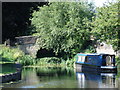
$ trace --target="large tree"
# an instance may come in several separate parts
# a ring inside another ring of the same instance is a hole
[[[37,10],[38,9],[37,6],[42,6],[48,3],[46,2],[35,3],[31,2],[3,2],[2,5],[2,37],[4,42],[6,39],[10,39],[13,38],[17,36],[23,35],[27,35],[29,31],[29,28],[28,27],[30,26],[31,22],[29,19],[31,17],[32,17],[33,10]]]
[[[105,41],[110,44],[112,44],[115,50],[116,50],[120,49],[120,45],[119,47],[120,41],[120,35],[119,31],[120,33],[120,29],[119,26],[120,28],[120,23],[119,18],[120,18],[119,14],[120,10],[119,6],[119,2],[115,2],[117,3],[109,3],[109,5],[105,5],[102,7],[97,8],[96,11],[97,9],[96,15],[93,21],[92,26],[93,24],[92,32],[94,36],[95,36],[97,40],[99,39],[101,41]]]
[[[94,14],[94,12],[92,4],[89,4],[81,2],[53,2],[55,3],[51,3],[47,6],[41,7],[38,7],[41,9],[38,11],[36,11],[33,13],[32,24],[34,27],[33,31],[35,32],[37,32],[33,34],[40,37],[37,43],[40,45],[40,48],[51,49],[53,49],[56,54],[62,51],[72,55],[73,54],[78,52],[86,46],[86,41],[87,43],[90,39],[90,27],[87,22],[91,22],[92,21],[92,17]]]

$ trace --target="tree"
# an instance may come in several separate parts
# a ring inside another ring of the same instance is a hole
[[[34,11],[33,16],[33,17],[31,20],[34,27],[33,31],[35,32],[37,32],[32,35],[39,36],[39,40],[36,42],[39,44],[40,48],[51,49],[53,49],[56,54],[63,52],[65,52],[70,56],[77,53],[78,52],[84,48],[85,48],[86,44],[90,39],[90,27],[87,23],[92,21],[92,17],[94,14],[94,12],[92,4],[90,4],[79,2],[70,2],[72,3],[64,2],[53,2],[55,3],[51,3],[47,6],[39,7],[39,11]]]
[[[119,25],[120,27],[119,18],[119,7],[118,9],[119,2],[115,2],[117,3],[111,3],[108,5],[104,5],[103,7],[97,8],[97,11],[96,16],[93,21],[92,26],[93,26],[92,28],[92,32],[98,41],[98,39],[101,41],[105,41],[110,44],[112,44],[115,50],[118,50],[118,46],[119,48],[120,46],[118,45],[120,41],[118,40],[120,40],[119,35]]]
[[[7,39],[14,39],[14,37],[22,35],[26,35],[29,34],[30,30],[29,27],[31,23],[32,22],[28,19],[31,17],[32,17],[33,10],[37,10],[38,9],[37,6],[40,5],[38,6],[42,6],[48,3],[46,2],[42,2],[38,3],[32,2],[18,2],[20,3],[16,2],[3,2],[2,5],[2,36],[3,42]]]

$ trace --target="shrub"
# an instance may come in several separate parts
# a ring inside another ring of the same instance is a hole
[[[95,53],[96,51],[94,47],[95,46],[89,45],[84,51],[84,53]]]
[[[66,63],[67,66],[73,66],[74,62],[73,60],[67,60]]]
[[[9,61],[13,61],[13,62],[17,60],[19,58],[23,56],[24,54],[22,51],[17,48],[8,47],[3,45],[0,45],[0,56],[5,59]]]
[[[23,65],[26,65],[24,66],[29,65],[35,65],[36,63],[36,59],[29,55],[25,55],[19,58],[18,59],[17,61]]]
[[[67,67],[68,66],[72,66],[73,67],[77,57],[76,54],[72,59],[68,59],[66,62]]]
[[[37,64],[39,65],[52,64],[59,64],[63,61],[59,58],[55,57],[44,57],[46,58],[41,58],[37,59]]]
[[[119,65],[120,67],[120,58],[117,56],[115,57],[116,61],[116,65]]]

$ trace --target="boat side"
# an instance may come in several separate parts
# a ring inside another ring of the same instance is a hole
[[[109,67],[105,66],[107,67],[100,66],[96,66],[92,65],[82,64],[76,63],[75,65],[77,73],[78,72],[106,72],[104,73],[111,72],[117,72],[117,67],[115,66]]]
[[[76,56],[76,60],[75,64],[76,70],[83,71],[91,71],[106,72],[117,72],[117,67],[116,66],[112,64],[112,66],[108,66],[110,65],[106,66],[105,63],[106,65],[105,59],[103,59],[103,55],[95,54],[77,54]],[[113,57],[113,62],[115,62],[114,58]],[[104,66],[103,64],[104,63]]]

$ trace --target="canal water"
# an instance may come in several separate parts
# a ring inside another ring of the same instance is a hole
[[[93,71],[94,72],[75,72],[77,71],[73,68],[65,67],[24,67],[22,71],[22,80],[18,81],[20,82],[10,83],[5,83],[4,82],[3,87],[8,88],[119,88],[118,82],[120,82],[116,73],[97,73]]]

